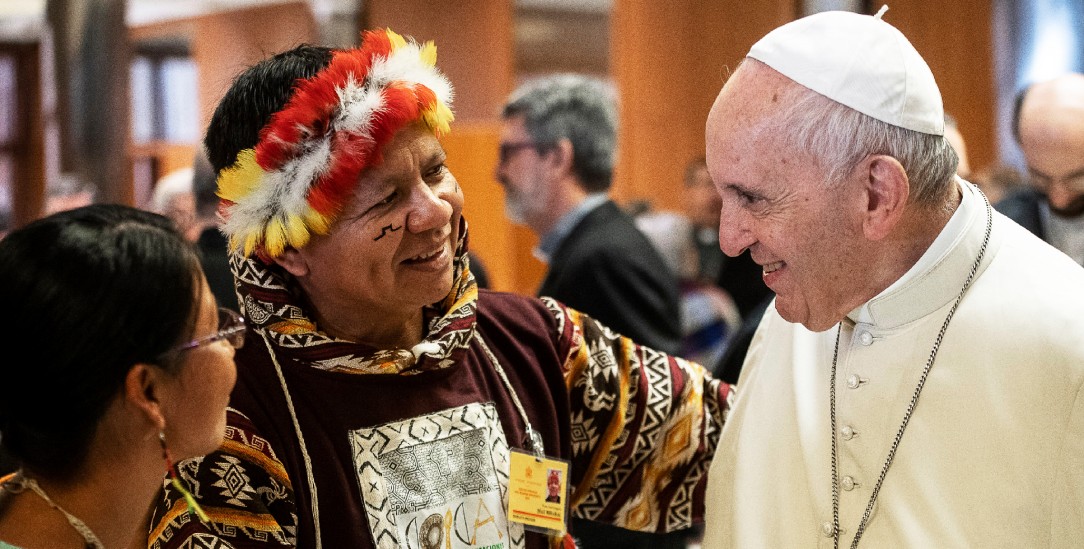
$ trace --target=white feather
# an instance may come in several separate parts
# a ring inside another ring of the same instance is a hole
[[[413,83],[420,83],[431,89],[443,103],[450,104],[452,97],[452,88],[450,82],[436,69],[425,63],[420,56],[420,49],[415,43],[409,43],[394,52],[388,58],[374,58],[367,80],[369,86],[382,88],[392,81],[401,81]]]
[[[365,88],[356,87],[343,96],[350,99],[342,104],[339,119],[336,123],[336,130],[349,132],[371,140],[373,114],[383,108],[383,97],[377,90]]]

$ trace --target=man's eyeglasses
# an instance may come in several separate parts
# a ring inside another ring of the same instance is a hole
[[[499,163],[502,164],[506,163],[511,157],[515,153],[523,149],[532,148],[539,152],[540,152],[546,148],[546,146],[531,142],[523,142],[519,143],[501,143],[498,150],[499,154]]]
[[[1044,191],[1048,190],[1054,185],[1059,183],[1071,191],[1079,193],[1084,193],[1084,169],[1079,169],[1058,178],[1053,177],[1037,172],[1034,170],[1029,170],[1029,176],[1033,184],[1040,189]]]
[[[225,340],[236,349],[240,349],[243,345],[247,328],[241,315],[231,309],[219,307],[218,312],[218,331],[211,335],[196,339],[173,348],[163,354],[175,353],[223,340]]]

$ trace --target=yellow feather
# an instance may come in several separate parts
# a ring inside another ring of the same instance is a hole
[[[419,53],[421,60],[430,67],[435,66],[437,58],[437,50],[434,41],[427,41],[422,47]]]
[[[447,105],[438,100],[435,105],[424,111],[422,115],[427,125],[436,132],[438,136],[444,135],[450,133],[450,124],[454,119],[454,115]]]
[[[282,219],[277,217],[270,220],[267,224],[264,230],[264,247],[267,253],[271,257],[278,257],[284,251],[286,240],[286,234]]]
[[[304,213],[304,221],[307,226],[313,233],[321,235],[327,234],[330,229],[330,220],[309,206]]]
[[[309,241],[309,232],[305,222],[300,216],[294,215],[288,215],[285,221],[285,234],[288,244],[295,248],[301,248]]]
[[[222,198],[233,202],[237,202],[254,191],[258,188],[265,173],[256,161],[254,149],[246,149],[238,153],[236,162],[221,172],[218,178],[218,188],[217,195]]]
[[[244,248],[243,252],[245,257],[251,257],[256,247],[259,242],[259,234],[254,232],[245,236],[244,244]]]
[[[400,35],[389,28],[385,30],[390,41],[392,48],[392,52],[406,45],[405,39]]]

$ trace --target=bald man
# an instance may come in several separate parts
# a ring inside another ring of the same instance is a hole
[[[1084,264],[1084,74],[1070,74],[1052,80],[1035,84],[1026,91],[1017,105],[1017,136],[1025,157],[1032,187],[1011,195],[997,205],[998,210],[1068,255],[1079,264]]]

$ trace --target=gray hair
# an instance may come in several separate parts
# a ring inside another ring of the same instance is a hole
[[[573,169],[587,192],[601,192],[610,188],[616,153],[617,118],[616,93],[612,86],[600,80],[580,75],[562,74],[542,78],[523,85],[512,94],[503,109],[502,116],[506,119],[523,116],[526,129],[536,143],[542,146],[552,146],[562,139],[569,139],[573,150]]]
[[[876,119],[830,99],[807,88],[797,86],[789,107],[782,113],[782,122],[787,131],[788,145],[799,150],[808,150],[827,172],[829,184],[842,181],[863,159],[872,154],[888,155],[899,161],[907,173],[910,184],[909,202],[934,206],[944,199],[956,173],[959,157],[944,136],[927,134],[895,126]]]

